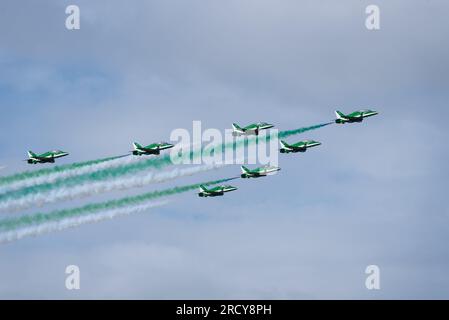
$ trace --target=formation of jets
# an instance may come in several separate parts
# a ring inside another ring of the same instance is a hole
[[[245,166],[241,166],[242,173],[240,178],[255,178],[264,177],[275,173],[282,169],[274,166],[266,166],[253,169],[249,169]],[[207,190],[204,186],[200,186],[200,192],[197,194],[201,197],[216,196],[223,196],[225,192],[235,191],[238,188],[228,185],[224,186],[217,186],[212,189]]]
[[[264,177],[273,174],[282,169],[274,166],[266,166],[253,169],[249,169],[245,166],[241,166],[242,173],[240,178],[255,178]],[[211,189],[207,189],[201,185],[200,187],[200,191],[198,194],[199,197],[206,197],[210,196],[212,197],[219,196],[223,196],[225,192],[235,191],[237,188],[233,186],[228,185],[224,186],[217,186]]]
[[[346,115],[339,111],[335,111],[336,117],[335,122],[339,124],[359,122],[362,122],[364,118],[376,115],[379,113],[372,110],[359,110]],[[285,141],[281,140],[280,143],[281,144],[280,153],[289,153],[304,152],[309,148],[321,145],[320,142],[312,140],[305,140],[290,144]],[[250,135],[258,135],[260,131],[274,127],[274,125],[266,123],[257,123],[251,124],[243,128],[233,122],[233,136]],[[275,173],[282,169],[278,167],[268,166],[253,169],[249,169],[245,166],[241,166],[242,173],[240,178],[257,178],[266,176]],[[217,186],[212,189],[207,190],[204,186],[200,186],[200,192],[197,194],[201,197],[214,196],[223,196],[225,192],[237,190],[237,188],[232,186],[226,185],[228,186]]]
[[[165,142],[161,142],[143,146],[134,141],[132,154],[136,156],[149,155],[159,155],[162,150],[173,148],[175,145]],[[340,124],[362,122],[364,118],[370,117],[378,114],[378,112],[373,110],[363,110],[355,111],[349,114],[345,114],[337,110],[335,112],[336,116],[335,123]],[[265,122],[258,122],[242,127],[235,123],[232,124],[233,129],[232,136],[253,135],[258,136],[261,130],[266,130],[275,126]],[[28,159],[26,160],[29,164],[46,163],[54,163],[55,159],[67,156],[69,153],[59,150],[54,150],[39,155],[28,150]],[[312,140],[305,140],[290,144],[283,140],[280,141],[281,148],[279,149],[280,153],[291,153],[304,152],[309,148],[321,145],[320,142]],[[258,178],[274,174],[282,168],[271,166],[267,166],[251,169],[241,165],[241,178]],[[202,185],[200,187],[199,197],[209,197],[222,196],[227,192],[235,191],[237,188],[230,185],[220,185],[209,189]]]

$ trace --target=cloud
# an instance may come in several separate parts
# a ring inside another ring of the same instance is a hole
[[[202,120],[203,128],[228,128],[232,122],[272,121],[280,130],[330,120],[336,107],[346,111],[370,106],[381,113],[359,125],[332,126],[300,136],[321,141],[322,145],[303,154],[280,155],[281,174],[263,180],[238,181],[239,190],[222,199],[199,199],[188,194],[169,206],[152,211],[151,215],[132,216],[3,246],[0,256],[1,297],[132,298],[219,298],[234,297],[263,298],[447,298],[449,257],[443,245],[447,240],[447,207],[445,200],[448,150],[442,147],[447,136],[449,56],[447,10],[449,5],[441,0],[410,4],[403,1],[376,1],[381,9],[381,30],[372,33],[364,28],[364,6],[371,3],[355,0],[348,5],[330,1],[246,1],[208,2],[175,0],[168,2],[104,2],[79,1],[82,14],[81,31],[72,33],[64,29],[64,2],[42,1],[40,7],[29,1],[5,4],[0,23],[2,69],[9,70],[10,80],[0,74],[0,127],[0,155],[10,170],[23,170],[23,163],[17,164],[28,147],[44,149],[62,146],[71,151],[70,161],[92,159],[128,151],[132,140],[147,141],[166,139],[173,128],[190,128],[192,120]],[[81,292],[67,292],[63,287],[65,265],[78,262],[85,277]],[[379,264],[382,274],[380,292],[368,292],[364,287],[366,265]],[[213,171],[204,174],[205,178],[218,178]],[[122,193],[111,193],[104,197],[118,197]],[[225,168],[230,175],[238,168]]]

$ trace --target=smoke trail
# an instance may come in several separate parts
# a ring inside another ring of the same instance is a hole
[[[44,184],[52,184],[60,180],[66,179],[70,177],[94,172],[125,164],[141,161],[141,159],[134,157],[128,157],[122,156],[108,161],[104,161],[94,164],[83,166],[76,169],[70,169],[64,170],[57,172],[53,172],[32,178],[23,179],[0,187],[2,194],[10,192],[16,190],[34,186]]]
[[[245,146],[245,147],[251,144],[259,142],[259,136],[251,136],[244,139],[237,140],[226,144],[222,144],[221,148],[217,148],[217,146],[212,146],[206,149],[202,150],[198,152],[193,152],[190,154],[190,158],[194,158],[199,156],[203,153],[207,154],[213,149],[218,152],[223,152],[225,149],[232,148],[235,150],[238,148]],[[264,138],[266,140],[262,142],[268,142],[272,139],[280,139],[299,134],[309,131],[318,129],[334,123],[335,122],[330,122],[307,127],[300,128],[296,129],[277,132],[272,133]]]
[[[100,182],[106,180],[116,178],[150,168],[160,168],[172,164],[172,160],[169,154],[167,154],[157,158],[153,158],[129,164],[117,166],[110,168],[76,176],[69,177],[65,179],[56,179],[54,182],[41,184],[7,192],[0,194],[0,210],[7,210],[25,208],[36,203],[41,204],[48,203],[63,199],[71,199],[78,196],[85,196],[92,193],[112,190],[116,189],[125,188],[122,180],[116,183]],[[279,132],[268,136],[268,140],[278,136],[284,138],[293,135],[320,128],[331,124],[331,122],[317,125]],[[221,149],[233,148],[234,150],[252,143],[257,143],[259,138],[254,136],[227,143],[221,144]],[[189,155],[192,160],[202,156],[207,149],[200,148],[191,151]],[[164,181],[171,178],[164,178],[156,179],[152,176],[147,178],[147,183]],[[128,187],[139,186],[135,179],[132,179],[127,181]],[[193,174],[201,171],[195,171],[189,174],[188,169],[183,175]],[[111,184],[111,189],[104,186]],[[71,188],[75,188],[75,190],[67,191]],[[92,187],[86,186],[93,183]]]
[[[32,171],[27,171],[3,177],[0,177],[0,186],[4,190],[8,190],[43,182],[52,181],[58,177],[67,177],[71,175],[76,175],[82,173],[95,171],[96,165],[125,157],[129,155],[121,155],[117,156],[94,160],[63,165]],[[100,170],[108,167],[106,166],[98,166],[99,171]],[[88,170],[82,171],[83,168]],[[36,179],[31,181],[28,179]],[[35,178],[42,178],[40,180]],[[115,163],[110,163],[116,165]]]
[[[158,207],[166,204],[169,201],[162,201],[160,202],[151,202],[139,205],[115,209],[97,213],[89,214],[82,216],[67,218],[60,220],[47,222],[40,224],[17,228],[17,229],[0,233],[0,244],[17,240],[30,236],[36,236],[55,231],[60,231],[69,228],[73,228],[85,224],[98,222],[111,219],[122,216],[143,212],[151,208]]]
[[[154,168],[157,169],[173,164],[169,153],[156,158],[152,158],[133,163],[115,166],[110,168],[93,172],[73,176],[63,179],[57,179],[50,183],[46,183],[23,188],[9,192],[0,194],[0,202],[3,202],[41,192],[47,192],[52,189],[58,189],[64,186],[68,187],[72,187],[89,182],[99,181],[117,178],[124,175],[133,174],[142,170]],[[327,123],[317,125],[279,132],[279,137],[284,138],[293,135],[320,128],[328,125],[331,123]],[[258,141],[258,137],[250,137],[247,139],[241,139],[233,142],[221,144],[221,149],[233,148],[234,150],[238,148]],[[195,159],[199,157],[209,150],[200,148],[191,152],[187,155],[191,159]],[[215,146],[211,148],[216,150],[220,149]]]
[[[278,135],[278,138],[285,138],[294,135],[302,133],[307,131],[314,130],[321,128],[334,123],[335,122],[327,122],[329,123],[325,123],[312,126],[308,127],[301,128],[290,130],[280,131]]]
[[[31,193],[25,196],[17,195],[17,198],[8,200],[0,203],[0,211],[24,209],[32,206],[48,204],[61,200],[68,200],[83,197],[115,190],[120,190],[144,186],[153,183],[158,183],[171,180],[183,176],[188,176],[222,167],[225,164],[212,164],[208,165],[203,165],[180,169],[176,168],[170,171],[162,172],[150,172],[143,175],[137,175],[126,178],[121,178],[110,181],[102,181],[83,184],[68,188],[64,186],[58,189],[52,188],[47,191],[43,191],[36,193]]]
[[[0,190],[4,192],[45,183],[52,183],[59,179],[63,179],[74,176],[81,175],[103,170],[120,165],[125,165],[143,160],[142,158],[136,157],[123,158],[130,156],[130,154],[123,155],[105,158],[101,159],[58,166],[51,168],[42,169],[34,171],[28,171],[4,177],[0,177]],[[196,143],[188,146],[191,147],[195,147]],[[187,146],[179,146],[182,148]],[[0,166],[0,169],[5,168]]]
[[[72,219],[94,214],[99,212],[103,212],[137,205],[160,198],[183,193],[199,188],[200,185],[213,185],[229,181],[239,177],[232,177],[223,179],[176,187],[158,191],[154,191],[135,196],[132,196],[98,203],[88,204],[84,206],[70,209],[57,210],[46,213],[39,213],[12,218],[7,218],[0,221],[0,239],[5,239],[2,241],[8,241],[8,239],[15,239],[30,234],[39,234],[39,230],[48,230],[46,229],[38,229],[47,224],[53,223],[50,228],[54,228],[55,223],[63,221],[66,219]],[[33,228],[31,231],[26,228]]]

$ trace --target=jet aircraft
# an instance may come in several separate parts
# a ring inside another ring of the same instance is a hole
[[[272,174],[273,174],[278,171],[282,169],[281,168],[273,166],[269,166],[261,167],[254,169],[251,170],[244,166],[241,166],[242,173],[241,176],[243,178],[256,178],[266,176]]]
[[[237,190],[237,188],[230,185],[217,186],[209,189],[204,186],[205,185],[200,185],[200,191],[198,194],[199,197],[209,197],[222,196],[225,194],[224,193],[233,191]]]
[[[69,153],[59,150],[54,150],[39,155],[31,151],[28,151],[28,156],[27,163],[31,164],[44,163],[54,163],[55,159],[63,157],[69,155]]]
[[[317,141],[311,140],[304,140],[293,144],[289,144],[281,139],[280,143],[282,147],[280,150],[281,153],[289,153],[304,152],[309,148],[321,145],[321,143]]]
[[[134,149],[132,152],[133,155],[139,155],[137,156],[146,155],[159,155],[161,150],[169,149],[170,148],[174,147],[174,145],[166,142],[154,143],[147,146],[142,146],[136,142],[134,142],[133,145]]]
[[[362,110],[356,111],[346,115],[341,112],[337,110],[336,112],[335,110],[336,117],[337,117],[335,121],[337,124],[352,123],[357,122],[362,122],[364,118],[376,115],[379,113],[377,111],[369,110]]]
[[[272,124],[267,123],[263,122],[257,122],[259,123],[254,123],[242,128],[238,124],[234,123],[232,124],[233,128],[233,136],[250,135],[259,135],[260,130],[265,130],[274,127],[274,125]]]

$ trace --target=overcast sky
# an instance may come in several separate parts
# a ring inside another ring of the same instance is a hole
[[[233,182],[240,189],[223,197],[201,199],[193,192],[170,198],[171,204],[139,214],[0,245],[0,298],[282,298],[287,299],[316,298],[449,298],[449,232],[447,196],[448,166],[447,130],[449,87],[449,3],[443,0],[335,1],[258,0],[80,1],[5,1],[0,1],[0,175],[30,169],[23,160],[29,148],[38,152],[58,148],[71,152],[60,164],[125,153],[133,141],[150,142],[168,139],[173,128],[191,128],[193,120],[201,120],[203,128],[228,129],[232,122],[247,124],[258,121],[274,123],[281,131],[333,120],[335,108],[347,112],[370,107],[380,113],[360,124],[334,125],[287,139],[291,143],[307,137],[323,144],[304,154],[280,155],[281,172],[273,177]],[[59,204],[63,208],[162,188],[235,175],[239,170],[238,165],[172,182]],[[64,287],[66,265],[75,264],[81,268],[81,290],[69,291]],[[371,32],[365,28],[365,7],[371,3],[380,6],[381,30]],[[65,7],[76,3],[81,9],[81,30],[70,31],[65,28]],[[365,267],[372,264],[380,266],[381,290],[370,291],[365,288]]]

